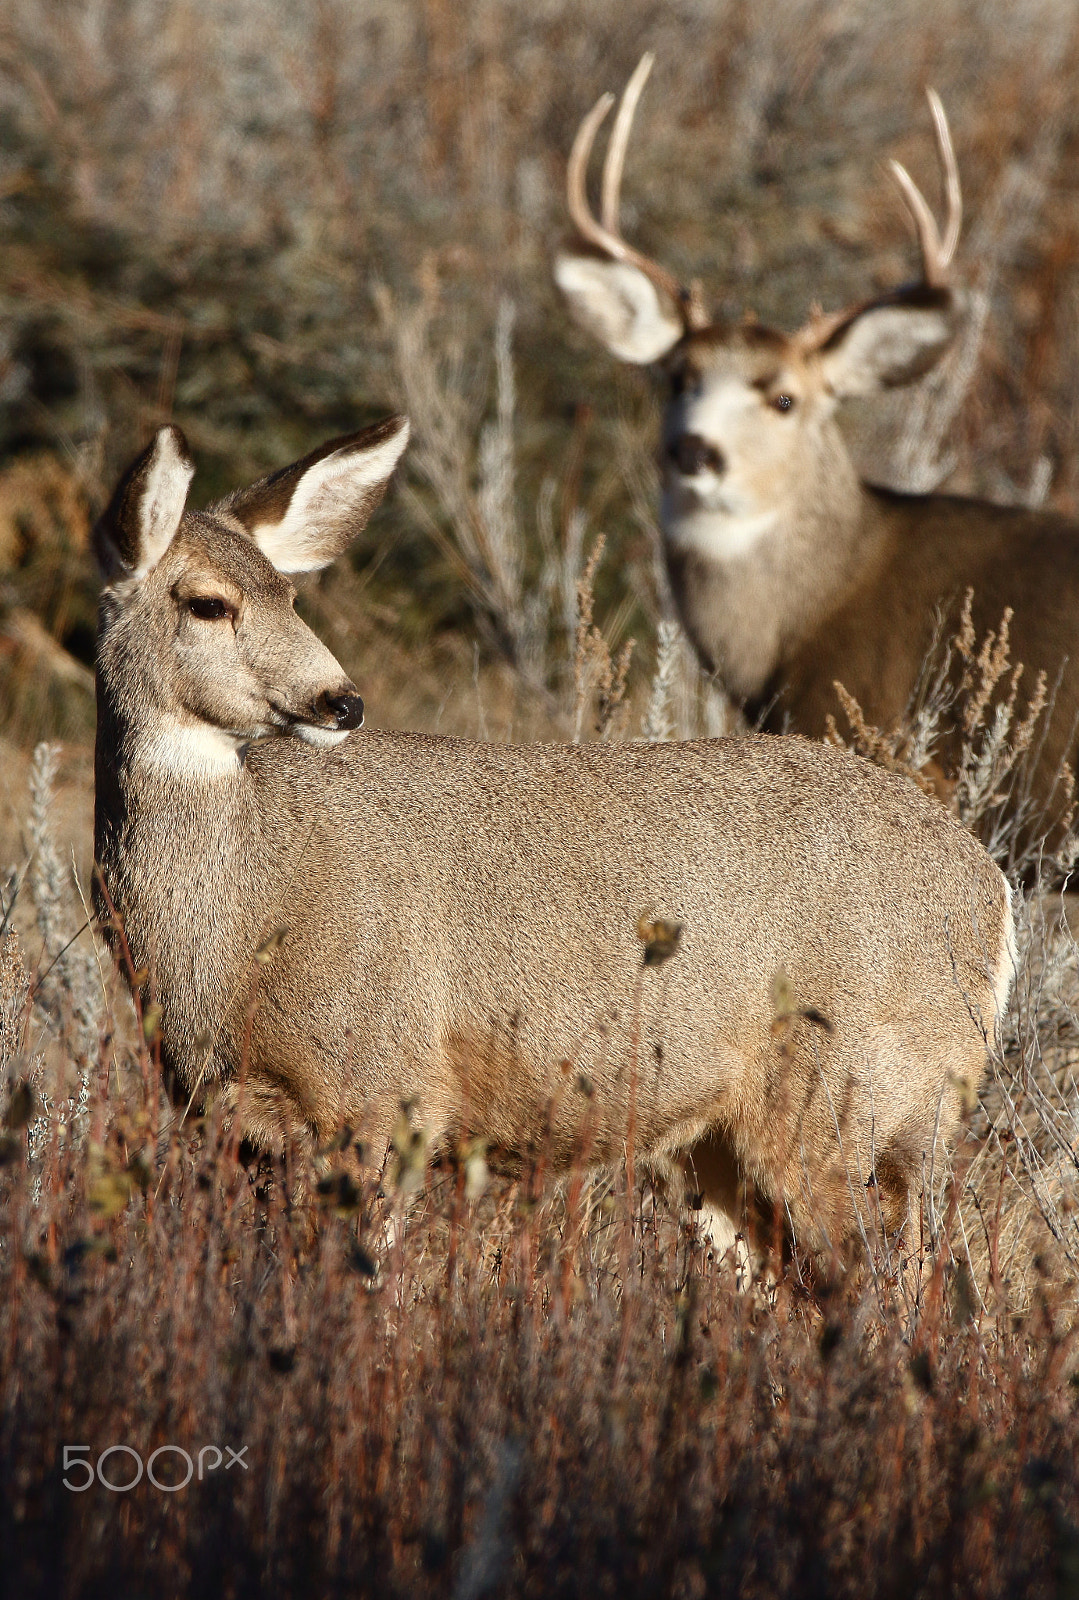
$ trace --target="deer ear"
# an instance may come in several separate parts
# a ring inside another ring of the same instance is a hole
[[[173,425],[159,429],[153,441],[125,473],[94,529],[94,548],[103,571],[110,578],[124,572],[139,578],[147,576],[160,561],[181,523],[194,467],[183,432]]]
[[[962,303],[956,291],[920,286],[915,290],[899,291],[861,308],[831,334],[818,353],[826,382],[837,398],[864,396],[912,382],[932,368],[953,340],[960,321]]]
[[[646,274],[630,263],[564,252],[555,257],[554,279],[565,297],[573,319],[619,359],[636,364],[647,364],[663,358],[682,336],[686,328],[679,310],[656,286]]]
[[[239,520],[268,559],[280,572],[301,572],[324,567],[342,553],[362,529],[381,500],[409,437],[410,426],[407,417],[396,416],[357,433],[333,439],[301,460],[224,499],[215,509],[227,512]]]

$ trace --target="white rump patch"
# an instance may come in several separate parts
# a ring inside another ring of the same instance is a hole
[[[636,364],[647,364],[662,358],[679,340],[685,331],[682,317],[664,302],[652,280],[637,267],[628,263],[563,253],[556,257],[554,268],[555,281],[567,300],[574,319],[619,359]]]
[[[173,718],[165,718],[159,730],[138,746],[137,762],[158,773],[184,779],[211,780],[239,775],[241,769],[239,753],[243,741],[230,732],[204,723],[188,724]]]
[[[134,572],[136,578],[143,579],[154,569],[168,548],[178,528],[183,515],[195,465],[178,450],[174,429],[167,427],[159,430],[139,506],[139,560]]]
[[[364,503],[387,482],[407,445],[411,429],[407,419],[403,419],[399,430],[366,451],[348,445],[316,462],[301,476],[284,517],[278,523],[263,523],[251,529],[251,536],[278,572],[288,573],[320,570],[336,558],[347,543],[338,532],[344,524],[359,531],[359,518],[369,513],[370,507]]]
[[[339,745],[355,730],[349,729],[331,729],[305,723],[292,723],[289,730],[295,737],[315,747],[333,747]]]

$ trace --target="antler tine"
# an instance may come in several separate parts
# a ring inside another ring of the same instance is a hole
[[[946,199],[946,210],[943,240],[936,220],[927,202],[903,164],[893,159],[889,164],[914,223],[922,258],[923,281],[926,286],[939,289],[947,286],[948,270],[957,248],[962,218],[962,200],[958,168],[948,123],[940,98],[933,89],[927,89],[927,97],[933,119]],[[814,306],[807,323],[792,337],[803,349],[817,350],[861,308],[854,306],[828,315]]]
[[[603,172],[601,198],[601,224],[612,234],[619,235],[620,190],[626,151],[632,124],[640,97],[654,63],[654,55],[647,51],[641,58],[625,87],[611,134]]]
[[[923,272],[927,283],[936,284],[936,271],[941,251],[941,244],[936,222],[927,203],[903,164],[893,158],[889,163],[890,169],[899,185],[916,230],[923,262]]]
[[[947,218],[942,250],[942,266],[949,266],[954,256],[960,233],[962,218],[962,196],[958,166],[949,126],[942,102],[935,90],[927,88],[927,97],[934,122],[939,154],[944,174],[947,211]]]
[[[583,237],[589,242],[609,250],[608,240],[611,236],[593,219],[587,200],[585,177],[588,162],[597,131],[614,102],[614,95],[606,91],[582,121],[574,141],[567,166],[567,204],[571,219]]]
[[[945,232],[943,240],[928,204],[903,165],[894,159],[889,164],[898,183],[915,225],[923,262],[923,271],[926,284],[940,288],[946,283],[947,271],[957,247],[962,217],[962,199],[957,164],[947,119],[938,95],[932,90],[927,90],[927,96],[933,118],[939,154],[943,170],[947,206]]]
[[[619,232],[618,218],[620,185],[626,146],[635,109],[654,59],[648,53],[640,61],[624,91],[604,167],[602,199],[602,223],[592,215],[587,198],[585,175],[596,134],[615,100],[609,92],[602,95],[580,125],[572,147],[567,168],[567,203],[570,216],[582,237],[614,259],[636,266],[679,308],[688,327],[703,326],[707,319],[698,295],[686,289],[669,271],[628,244]]]

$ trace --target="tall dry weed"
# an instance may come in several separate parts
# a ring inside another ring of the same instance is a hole
[[[892,770],[904,772],[920,787],[945,802],[1014,878],[1031,877],[1048,882],[1066,877],[1079,855],[1079,840],[1075,832],[1075,779],[1066,763],[1055,773],[1048,802],[1035,800],[1035,772],[1041,760],[1045,730],[1055,705],[1047,674],[1041,671],[1020,701],[1024,664],[1011,662],[1009,635],[1011,609],[1006,609],[998,626],[978,641],[972,619],[973,591],[967,591],[955,633],[948,637],[939,626],[935,644],[928,653],[909,705],[894,727],[884,730],[869,723],[856,699],[840,684],[835,685],[851,732],[844,741],[832,716],[828,720],[828,738]]]

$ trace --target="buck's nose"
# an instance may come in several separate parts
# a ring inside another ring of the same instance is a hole
[[[671,442],[669,449],[670,458],[682,476],[692,477],[707,469],[719,474],[724,470],[725,463],[721,452],[699,435],[691,433],[681,435]]]
[[[350,693],[332,695],[324,692],[319,698],[316,704],[320,715],[335,720],[338,730],[352,730],[362,726],[364,719],[364,707],[362,699],[358,694]]]

